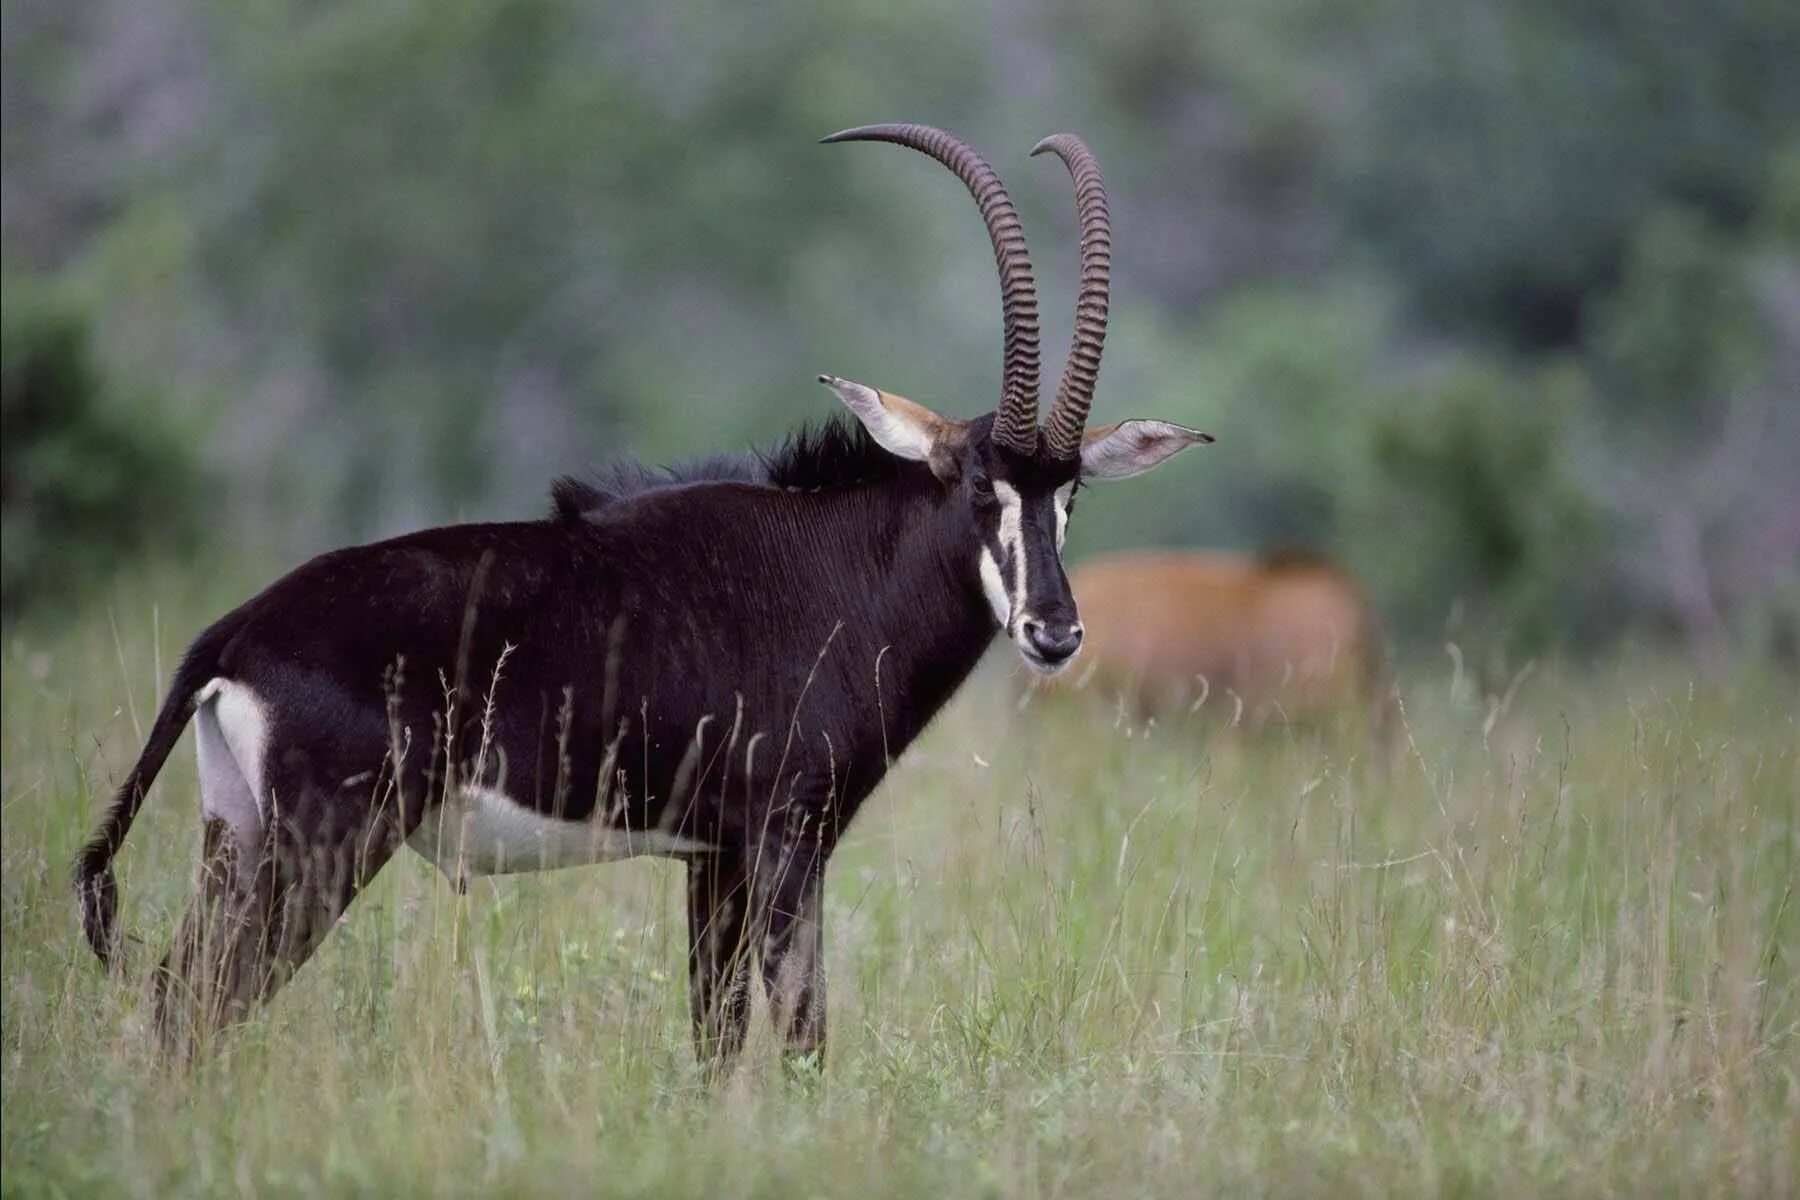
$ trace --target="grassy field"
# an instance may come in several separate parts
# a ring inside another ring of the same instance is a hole
[[[136,748],[181,639],[221,606],[170,601],[171,611],[100,611],[53,636],[9,632],[3,649],[3,1191],[10,1195],[819,1195],[1793,1195],[1800,1172],[1800,729],[1793,681],[1749,669],[1706,683],[1656,661],[1537,669],[1503,705],[1431,666],[1405,676],[1407,727],[1396,766],[1370,762],[1357,740],[1299,733],[1207,741],[1190,725],[1130,731],[1085,712],[1014,712],[1002,679],[984,678],[957,702],[870,804],[832,866],[827,897],[832,1038],[824,1072],[799,1078],[783,1070],[762,1028],[742,1069],[721,1089],[704,1088],[688,1047],[679,867],[655,860],[480,883],[458,898],[418,856],[401,856],[290,988],[199,1070],[160,1068],[147,1035],[141,978],[108,980],[80,942],[65,865]],[[199,833],[191,740],[177,752],[119,861],[125,928],[160,944],[191,888]]]

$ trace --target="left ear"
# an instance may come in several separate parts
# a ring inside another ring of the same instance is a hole
[[[1125,479],[1144,473],[1190,445],[1212,443],[1215,439],[1210,435],[1172,423],[1158,420],[1129,420],[1115,424],[1089,429],[1084,433],[1081,454],[1083,477],[1103,479]]]
[[[902,397],[832,376],[821,375],[818,380],[831,389],[859,421],[880,446],[898,457],[929,464],[937,476],[946,477],[946,471],[953,472],[956,453],[966,435],[966,423],[943,417],[922,405]]]

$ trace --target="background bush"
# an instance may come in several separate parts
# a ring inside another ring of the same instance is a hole
[[[198,530],[202,492],[198,459],[191,445],[162,420],[158,406],[122,394],[115,383],[101,378],[90,350],[87,319],[73,303],[17,281],[9,281],[0,327],[0,495],[4,501],[0,542],[0,603],[8,616],[34,606],[68,606],[80,590],[137,553],[191,545]]]
[[[1073,206],[1061,171],[1024,153],[1046,131],[1080,129],[1107,165],[1117,226],[1115,315],[1096,417],[1154,413],[1206,425],[1222,442],[1175,471],[1086,506],[1075,552],[1125,545],[1314,546],[1360,569],[1402,636],[1434,648],[1458,619],[1514,654],[1645,631],[1714,656],[1769,627],[1800,551],[1800,78],[1800,6],[1615,0],[1350,4],[1310,0],[1148,0],[1123,8],[777,3],[756,8],[516,0],[219,6],[182,0],[14,0],[0,40],[8,308],[19,279],[48,280],[89,300],[100,377],[129,379],[162,423],[193,429],[226,487],[214,544],[265,548],[283,559],[440,520],[535,514],[546,478],[627,451],[660,460],[762,441],[831,407],[810,381],[821,370],[867,379],[962,414],[993,403],[999,319],[990,262],[972,209],[947,175],[888,148],[816,146],[820,134],[867,119],[924,118],[964,132],[1003,170],[1034,241],[1052,377],[1073,306]]]

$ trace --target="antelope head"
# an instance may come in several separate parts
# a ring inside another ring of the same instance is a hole
[[[1019,218],[998,175],[976,151],[948,132],[917,124],[881,124],[844,130],[823,141],[886,141],[926,153],[956,174],[976,200],[987,228],[999,270],[1004,324],[1003,376],[999,403],[991,413],[969,420],[947,417],[911,400],[848,380],[820,376],[881,446],[898,457],[926,464],[966,515],[967,545],[992,615],[1030,667],[1050,675],[1064,668],[1082,645],[1083,628],[1060,556],[1078,488],[1089,479],[1121,479],[1141,474],[1191,445],[1212,441],[1209,435],[1161,420],[1133,420],[1087,429],[1106,331],[1111,255],[1110,221],[1104,184],[1095,158],[1080,138],[1068,133],[1045,138],[1031,153],[1056,153],[1074,179],[1081,232],[1081,278],[1073,342],[1048,420],[1039,427],[1039,322],[1035,283]]]

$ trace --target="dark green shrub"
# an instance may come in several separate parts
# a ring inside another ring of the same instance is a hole
[[[1353,559],[1384,608],[1407,630],[1439,629],[1487,658],[1515,659],[1556,644],[1573,645],[1590,620],[1607,576],[1599,511],[1577,479],[1566,448],[1563,415],[1573,404],[1574,381],[1551,375],[1520,379],[1475,362],[1453,369],[1445,377],[1396,397],[1371,424],[1369,477],[1354,517],[1345,524]]]
[[[1465,0],[1399,5],[1391,31],[1360,76],[1366,81],[1339,146],[1337,201],[1350,226],[1405,286],[1419,313],[1434,324],[1532,351],[1580,342],[1594,301],[1609,294],[1640,214],[1661,204],[1684,203],[1727,230],[1751,224],[1770,193],[1772,147],[1793,136],[1800,111],[1800,6],[1786,4],[1721,5],[1689,0],[1646,6],[1627,0],[1528,0],[1497,6]]]
[[[64,599],[142,551],[188,545],[198,529],[202,491],[196,450],[141,400],[123,395],[101,372],[91,351],[87,317],[73,304],[30,280],[7,278],[0,331],[0,607],[8,617]]]

